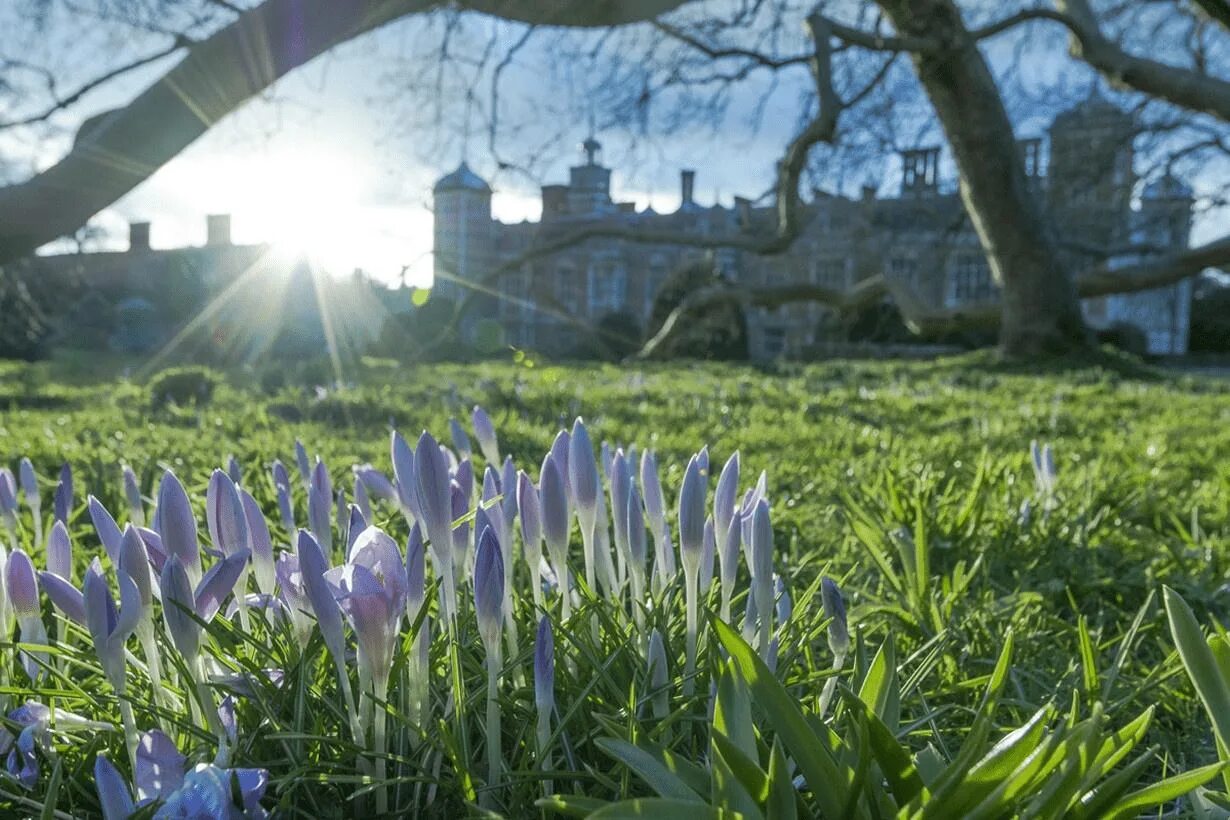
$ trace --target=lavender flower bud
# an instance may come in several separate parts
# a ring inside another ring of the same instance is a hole
[[[629,479],[627,483],[627,491],[625,495],[625,531],[628,547],[629,563],[636,572],[643,573],[647,556],[647,542],[643,508],[639,491],[634,481]]]
[[[137,530],[131,524],[126,526],[121,541],[118,564],[119,571],[128,575],[136,586],[143,611],[147,613],[151,611],[154,599],[148,554],[143,540]]]
[[[712,517],[706,517],[703,535],[703,545],[700,558],[699,581],[699,589],[703,597],[712,583],[714,572],[716,541],[714,530],[714,523]]]
[[[540,495],[543,533],[554,568],[557,573],[564,573],[570,537],[570,519],[565,487],[566,482],[553,455],[549,454],[543,463],[540,475]],[[560,577],[561,584],[566,584],[566,578]]]
[[[227,465],[227,475],[236,486],[242,483],[242,472],[239,464],[234,455],[229,455]]]
[[[597,516],[597,510],[600,482],[597,465],[590,439],[582,419],[578,417],[574,423],[569,444],[569,483],[572,489],[573,500],[576,505],[578,518],[584,530],[592,532]]]
[[[552,444],[550,453],[564,481],[564,488],[569,509],[574,502],[571,484],[568,478],[569,467],[570,435],[567,430],[561,430],[557,434]]]
[[[451,545],[452,519],[451,480],[449,476],[448,462],[435,439],[428,433],[424,432],[418,441],[414,456],[414,472],[416,481],[418,505],[433,552],[442,559],[449,553]]]
[[[651,633],[648,645],[648,690],[650,694],[654,719],[663,720],[669,715],[669,671],[663,637],[658,630],[654,629]]]
[[[303,444],[297,438],[294,447],[297,467],[305,487],[310,487],[312,476],[312,467],[306,450]]]
[[[228,475],[216,468],[211,475],[206,494],[206,507],[207,527],[214,549],[223,555],[229,555],[241,550],[250,550],[249,535],[243,503],[235,483]]]
[[[373,517],[371,504],[367,489],[363,482],[356,477],[354,485],[354,505],[365,520],[371,520]]]
[[[474,592],[475,608],[480,634],[489,654],[498,653],[502,623],[505,568],[498,541],[493,528],[487,527],[482,531],[477,548],[474,571]]]
[[[164,474],[160,483],[155,526],[167,554],[178,557],[191,582],[194,583],[200,579],[202,572],[196,522],[188,497],[182,485],[169,469]]]
[[[54,496],[54,519],[66,522],[74,506],[74,495],[72,469],[70,463],[66,462],[61,467],[58,484]]]
[[[201,636],[199,625],[193,620],[192,615],[195,611],[195,599],[190,579],[178,555],[171,554],[164,566],[160,580],[160,585],[163,603],[163,614],[168,634],[171,638],[175,647],[184,658],[191,659],[199,654]]]
[[[24,457],[20,460],[18,475],[20,486],[30,509],[37,515],[41,505],[41,500],[38,485],[37,477],[30,459]]]
[[[693,573],[698,568],[703,548],[705,514],[704,510],[706,489],[704,476],[698,458],[694,455],[690,460],[684,474],[678,502],[678,517],[680,548],[680,554],[686,568],[690,565]]]
[[[89,495],[87,502],[88,511],[95,529],[104,548],[113,565],[118,561],[120,544],[122,533],[114,518],[101,502],[96,497]]]
[[[138,526],[143,526],[145,521],[143,501],[138,478],[130,466],[124,465],[122,472],[122,480],[125,497],[129,508],[129,521]]]
[[[473,410],[472,419],[475,434],[484,457],[489,465],[497,465],[501,463],[497,437],[492,421],[484,409],[476,405]]]
[[[287,533],[293,536],[296,530],[296,526],[293,507],[293,502],[289,480],[289,476],[285,467],[280,461],[275,461],[273,467],[273,477],[281,522]]]
[[[332,512],[333,498],[331,481],[324,463],[318,460],[312,471],[308,496],[308,516],[309,526],[323,552],[327,555],[332,551]]]
[[[94,771],[95,783],[104,820],[127,820],[135,811],[135,806],[127,784],[113,764],[104,755],[100,754],[95,758]]]
[[[67,527],[63,521],[56,521],[49,534],[47,541],[47,566],[49,571],[71,582],[73,575],[73,566],[72,547]]]
[[[629,554],[627,508],[628,510],[628,494],[631,483],[631,478],[622,448],[612,456],[609,474],[613,531],[616,549],[626,558]]]
[[[345,645],[341,614],[333,595],[324,577],[329,568],[328,562],[318,542],[308,531],[300,530],[298,534],[297,550],[304,591],[314,613],[323,638],[332,656],[339,661],[345,658]]]
[[[836,657],[844,657],[850,650],[850,641],[846,611],[842,594],[838,586],[831,578],[824,577],[821,584],[821,593],[824,616],[831,619],[828,629],[828,639],[830,648]]]
[[[271,536],[267,522],[257,502],[247,490],[241,490],[240,494],[247,526],[252,553],[254,574],[257,586],[262,594],[273,595],[276,583],[276,571]]]
[[[10,604],[16,616],[23,619],[39,616],[39,589],[37,577],[32,562],[25,551],[19,548],[9,554],[5,570],[5,581]]]
[[[450,433],[454,449],[458,454],[461,459],[469,459],[472,454],[472,449],[470,440],[463,426],[454,418],[450,417],[449,421]]]
[[[536,709],[540,712],[550,712],[554,707],[554,675],[555,669],[553,632],[549,618],[544,615],[540,620],[536,635],[534,654],[534,685]]]

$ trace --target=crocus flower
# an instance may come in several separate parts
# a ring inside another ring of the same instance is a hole
[[[129,521],[137,526],[143,526],[145,522],[143,501],[138,478],[130,466],[124,465],[122,471],[122,478],[124,493],[129,509]]]
[[[104,755],[100,754],[95,758],[94,771],[95,783],[104,820],[127,820],[135,811],[135,805],[129,788],[116,768]]]
[[[391,456],[394,472],[395,485],[397,492],[397,500],[400,510],[410,524],[420,518],[417,494],[417,480],[415,476],[415,454],[406,441],[398,432],[394,431],[391,436]]]
[[[53,749],[50,728],[53,722],[53,712],[44,704],[29,700],[8,712],[7,720],[20,728],[16,737],[6,728],[0,725],[0,755],[5,771],[16,780],[22,788],[31,789],[36,785],[40,775],[37,750],[47,753]],[[54,721],[57,731],[85,730],[97,731],[114,729],[110,724],[92,720],[58,707],[54,713]]]
[[[178,558],[192,586],[198,583],[202,575],[202,570],[196,522],[187,494],[178,479],[169,470],[164,473],[160,483],[154,528],[158,533],[167,554]]]
[[[674,578],[676,571],[673,551],[668,534],[666,516],[666,509],[663,491],[660,483],[656,458],[652,451],[647,450],[642,453],[640,465],[641,482],[640,486],[650,531],[654,539],[655,557],[654,573],[655,591],[659,592]]]
[[[28,506],[31,511],[35,530],[35,543],[42,543],[42,533],[41,500],[36,473],[29,458],[23,457],[20,462],[18,473],[19,484]]]
[[[538,490],[528,475],[523,470],[518,473],[516,488],[517,503],[520,513],[520,529],[526,561],[530,569],[532,582],[531,591],[536,609],[542,607],[542,592],[539,568],[542,561],[542,528],[541,509]]]
[[[61,521],[56,521],[48,535],[46,551],[47,570],[71,582],[73,575],[73,562],[71,541],[66,525]]]
[[[312,466],[305,447],[297,438],[294,445],[297,467],[305,488],[310,488],[312,476]]]
[[[570,440],[570,433],[566,430],[560,430],[553,441],[550,452],[564,480],[565,491],[567,495],[568,506],[571,507],[573,503],[572,488],[568,479]]]
[[[45,646],[48,642],[48,636],[42,621],[39,602],[39,586],[34,566],[24,550],[16,549],[9,556],[5,568],[5,581],[9,602],[21,632],[21,642]],[[32,653],[22,650],[21,655],[25,670],[31,681],[37,681],[41,676],[42,664],[46,663],[46,653]]]
[[[287,532],[293,536],[296,529],[289,475],[285,466],[280,461],[275,460],[272,467],[272,475],[276,493],[279,511],[282,523]]]
[[[91,494],[87,499],[87,508],[92,522],[102,544],[113,565],[117,562],[122,533],[115,519],[102,503]]]
[[[828,628],[828,641],[831,650],[836,657],[844,658],[850,649],[850,641],[846,611],[842,594],[839,587],[831,578],[825,577],[821,583],[822,604],[825,617],[831,619]]]
[[[730,543],[731,524],[735,517],[738,500],[738,486],[740,474],[740,455],[738,450],[729,457],[722,470],[715,489],[714,506],[714,531],[716,538],[716,548],[720,570],[721,604],[721,618],[726,621],[730,621],[730,609],[738,568],[738,546]]]
[[[208,532],[215,550],[221,555],[229,555],[241,550],[250,550],[251,546],[246,514],[241,496],[234,480],[221,470],[215,469],[211,475],[206,494],[206,515]]]
[[[342,628],[342,616],[324,575],[330,567],[318,541],[311,533],[300,529],[298,536],[297,553],[299,570],[305,595],[310,605],[326,645],[335,659],[344,664],[344,636]]]
[[[280,552],[275,561],[278,595],[284,611],[289,619],[294,635],[301,650],[307,646],[313,628],[311,604],[307,597],[297,554],[293,552]]]
[[[681,562],[683,567],[685,580],[686,632],[686,663],[685,694],[690,694],[692,686],[692,673],[695,668],[698,621],[698,582],[704,547],[706,481],[698,458],[695,454],[690,460],[685,470],[678,501],[678,518]]]
[[[715,527],[713,519],[710,515],[705,521],[698,579],[698,590],[702,596],[706,596],[714,578],[716,543]]]
[[[779,634],[783,631],[793,611],[793,603],[784,579],[780,575],[774,574],[774,595],[776,603],[776,618]]]
[[[202,631],[197,619],[207,623],[217,614],[226,598],[231,594],[250,557],[250,551],[240,550],[214,563],[193,590],[185,568],[175,555],[170,556],[164,567],[161,579],[164,617],[168,633],[179,652],[188,660],[198,657]]]
[[[236,486],[242,483],[242,471],[239,463],[233,454],[228,456],[227,467],[227,475]]]
[[[462,459],[467,459],[471,457],[472,451],[470,440],[463,426],[454,418],[450,417],[449,422],[450,434],[454,449]]]
[[[474,470],[472,461],[467,457],[458,462],[456,469],[452,473],[452,479],[462,491],[467,500],[467,505],[472,497],[474,489]]]
[[[633,614],[639,626],[643,625],[642,605],[644,600],[646,569],[647,546],[646,531],[643,508],[640,493],[634,481],[629,479],[625,502],[625,528],[628,545],[630,574],[632,586]]]
[[[488,527],[482,531],[476,551],[474,574],[474,603],[479,632],[487,653],[487,707],[486,724],[488,767],[487,785],[494,789],[498,782],[501,762],[500,741],[500,713],[498,699],[498,676],[501,665],[501,647],[500,638],[504,608],[505,568],[499,544],[493,529]]]
[[[456,481],[452,481],[450,485],[451,513],[453,521],[457,522],[452,529],[453,566],[459,575],[464,575],[468,562],[468,556],[470,540],[471,523],[468,517],[470,509],[470,495]]]
[[[570,485],[583,540],[586,581],[591,591],[596,591],[596,559],[594,542],[600,490],[600,480],[592,445],[583,421],[579,416],[574,423],[569,442],[568,480]]]
[[[543,534],[552,567],[559,582],[562,595],[563,616],[566,620],[570,611],[567,562],[570,530],[570,519],[565,488],[565,480],[552,454],[548,454],[543,463],[540,475],[540,494]]]
[[[772,571],[773,539],[768,502],[762,498],[758,503],[753,514],[751,575],[759,624],[759,650],[763,658],[767,652],[771,634],[771,618],[773,610],[773,590]]]
[[[387,685],[406,601],[407,583],[405,566],[396,542],[377,527],[368,527],[358,535],[344,565],[328,570],[324,576],[338,605],[355,633],[359,647],[359,663],[364,665],[380,700]]]
[[[536,735],[540,768],[550,770],[550,760],[548,747],[550,735],[550,719],[554,706],[554,676],[555,670],[553,633],[549,618],[545,614],[539,621],[536,635],[534,653],[534,689],[537,718]],[[550,783],[544,783],[544,791],[549,794],[552,790]]]
[[[253,496],[245,490],[239,490],[249,537],[249,543],[252,551],[253,567],[256,585],[262,594],[272,595],[275,589],[276,579],[272,541],[268,525],[263,513]]]
[[[475,405],[472,414],[472,421],[476,437],[485,460],[491,465],[497,465],[501,463],[497,436],[490,417],[482,407]]]
[[[74,492],[71,466],[68,462],[64,462],[60,470],[58,483],[54,496],[54,519],[66,522],[74,504]]]
[[[331,514],[334,501],[331,482],[325,463],[318,460],[312,471],[308,495],[308,517],[309,527],[326,555],[332,551],[332,533]]]
[[[17,522],[17,509],[16,484],[11,471],[7,468],[0,468],[0,517],[11,538],[16,544]]]
[[[445,613],[451,629],[455,623],[457,611],[455,569],[453,564],[451,480],[449,476],[448,461],[435,439],[425,431],[420,437],[414,455],[414,469],[415,489],[419,510],[430,545],[433,561],[442,589]]]
[[[615,548],[626,563],[629,559],[627,524],[627,498],[631,477],[622,449],[617,449],[613,455],[609,475],[609,487]]]
[[[364,487],[370,497],[383,501],[396,503],[398,499],[397,489],[392,481],[382,472],[368,463],[354,468],[355,477]]]

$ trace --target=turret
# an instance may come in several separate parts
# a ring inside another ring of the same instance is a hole
[[[457,169],[438,180],[433,189],[434,234],[433,289],[436,295],[459,302],[492,266],[494,252],[490,186],[463,161]],[[476,314],[484,314],[480,304]]]

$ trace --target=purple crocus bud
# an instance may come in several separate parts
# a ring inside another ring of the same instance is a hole
[[[95,529],[104,548],[113,565],[118,561],[119,550],[122,533],[114,518],[101,502],[91,494],[87,501],[88,510]]]
[[[417,520],[420,516],[417,492],[417,480],[415,476],[415,454],[403,437],[395,430],[391,437],[391,455],[398,498],[403,515]]]
[[[477,405],[473,408],[472,419],[475,435],[484,458],[489,465],[497,465],[501,463],[497,437],[492,421],[486,411],[481,407]]]
[[[182,787],[187,759],[178,750],[171,739],[161,731],[155,729],[143,734],[138,744],[134,772],[134,779],[138,800],[143,803],[150,801],[165,801]]]
[[[301,649],[305,647],[310,639],[312,630],[311,607],[304,586],[297,553],[286,551],[278,554],[275,564],[275,571],[278,587],[278,595],[283,605],[283,610],[289,618],[295,637]]]
[[[698,458],[694,455],[690,460],[684,474],[678,502],[678,517],[680,553],[686,571],[692,572],[695,578],[703,548],[704,534],[706,482]]]
[[[651,698],[653,716],[658,720],[665,719],[669,713],[669,670],[663,637],[658,630],[654,629],[651,633],[648,645],[648,693]]]
[[[324,462],[318,461],[312,472],[308,496],[308,513],[309,527],[322,550],[327,555],[332,551],[332,529],[331,518],[333,499],[331,482]]]
[[[734,589],[737,578],[738,562],[742,540],[742,521],[738,514],[731,518],[725,535],[721,542],[720,555],[721,588],[722,588],[724,615],[729,616],[729,601]]]
[[[228,476],[234,484],[238,485],[242,483],[242,471],[239,463],[233,454],[228,456],[227,467],[226,471]]]
[[[411,529],[407,542],[405,562],[406,566],[407,596],[407,617],[412,621],[417,618],[419,610],[425,601],[426,578],[425,549],[421,529],[417,523]]]
[[[9,554],[5,570],[5,581],[9,598],[9,603],[18,619],[39,617],[39,587],[36,573],[33,564],[25,551],[19,548]]]
[[[73,579],[73,566],[72,547],[67,527],[63,521],[56,521],[48,535],[47,544],[47,570],[69,581]]]
[[[543,462],[540,477],[540,491],[542,530],[552,565],[563,591],[567,595],[567,559],[570,536],[570,519],[565,488],[566,482],[553,455],[549,454]]]
[[[306,450],[303,444],[297,438],[294,447],[297,467],[305,487],[310,487],[312,476],[312,467]]]
[[[95,557],[86,573],[83,588],[83,595],[87,625],[93,639],[96,654],[109,681],[118,694],[123,694],[126,682],[124,672],[125,657],[124,645],[136,628],[141,615],[141,606],[138,589],[126,572],[117,573],[121,596],[119,612],[104,576],[100,562]]]
[[[838,657],[844,658],[850,648],[850,641],[846,611],[842,594],[837,584],[830,577],[824,577],[821,583],[821,593],[824,616],[831,619],[828,629],[828,640],[831,651]]]
[[[3,519],[6,527],[11,531],[16,531],[16,515],[17,509],[16,486],[12,473],[8,468],[0,468],[0,515]]]
[[[202,573],[199,544],[197,538],[197,526],[188,496],[179,480],[168,470],[164,474],[160,483],[155,528],[162,540],[166,553],[178,557],[191,582],[199,581]]]
[[[501,507],[503,513],[506,533],[510,532],[517,513],[517,500],[516,496],[517,476],[517,469],[512,458],[508,456],[504,460],[500,476],[500,489],[502,494]]]
[[[39,579],[41,587],[56,608],[68,618],[81,626],[87,626],[83,594],[72,583],[61,576],[51,572],[40,572]]]
[[[18,477],[20,486],[28,507],[34,512],[36,517],[41,507],[41,499],[39,491],[37,477],[32,464],[29,458],[23,457],[19,463]]]
[[[629,556],[627,521],[627,499],[631,478],[623,451],[619,448],[613,456],[608,474],[610,485],[610,494],[614,540],[616,548],[627,560]]]
[[[568,507],[572,507],[573,501],[572,489],[568,478],[569,464],[570,436],[567,430],[560,430],[553,441],[550,452],[563,478]]]
[[[456,469],[453,473],[453,480],[458,486],[466,497],[468,504],[473,494],[475,480],[473,464],[469,458],[465,458],[459,462]]]
[[[500,648],[500,639],[502,624],[505,567],[496,535],[492,528],[488,527],[481,532],[476,553],[474,572],[474,592],[475,608],[480,635],[489,655],[498,655]]]
[[[284,465],[279,461],[275,460],[272,468],[272,472],[281,522],[286,531],[293,536],[296,529],[289,475]]]
[[[143,526],[145,521],[143,501],[138,478],[130,466],[124,465],[122,472],[122,480],[125,497],[129,508],[129,521],[137,526]]]
[[[304,590],[328,649],[337,662],[344,662],[345,646],[341,612],[324,576],[329,569],[329,564],[317,540],[308,531],[300,530],[298,536],[297,551]]]
[[[549,713],[554,707],[554,675],[555,669],[553,632],[549,618],[544,615],[540,620],[537,630],[534,651],[534,687],[536,707],[540,713]]]
[[[465,430],[461,424],[454,418],[450,417],[449,421],[450,433],[454,449],[458,454],[461,459],[467,459],[471,457],[472,452],[471,443]]]
[[[783,578],[779,575],[774,574],[774,595],[776,603],[776,619],[779,629],[785,626],[792,614],[793,610],[792,600]]]
[[[568,478],[579,521],[585,532],[592,533],[597,515],[597,508],[600,483],[597,465],[589,436],[582,419],[578,417],[574,423],[570,438],[569,447]]]
[[[735,510],[738,503],[738,486],[740,475],[740,455],[738,450],[730,456],[725,464],[718,480],[715,491],[713,512],[715,531],[719,539],[719,546],[724,548],[725,535],[735,514]]]
[[[650,450],[645,450],[642,455],[640,464],[641,488],[646,515],[655,544],[655,568],[657,577],[662,580],[672,578],[675,574],[674,554],[670,547],[667,527],[665,499],[660,482],[655,454]]]
[[[452,518],[452,505],[448,462],[435,439],[425,431],[418,441],[414,457],[414,471],[417,489],[417,498],[433,553],[438,556],[443,556],[449,552],[451,546]]]
[[[211,475],[206,494],[206,506],[207,528],[214,548],[220,555],[229,555],[241,550],[250,550],[249,533],[243,503],[235,483],[228,475],[216,468]]]
[[[276,583],[276,575],[272,542],[268,524],[258,504],[252,495],[245,490],[241,490],[240,495],[249,536],[249,542],[252,552],[254,574],[257,587],[263,595],[273,595]]]
[[[192,616],[195,611],[195,599],[190,577],[178,555],[171,554],[164,565],[160,579],[164,619],[167,631],[177,651],[185,658],[190,660],[196,658],[200,651],[201,629]]]
[[[487,522],[495,530],[495,534],[506,556],[508,552],[507,547],[508,535],[505,525],[505,519],[498,500],[501,494],[500,481],[496,472],[492,467],[488,466],[485,471],[481,496],[481,506]],[[481,533],[483,528],[481,524],[476,520],[475,533]]]
[[[750,567],[754,597],[760,628],[760,643],[759,648],[762,658],[767,651],[770,636],[773,607],[772,586],[772,575],[773,537],[768,503],[762,498],[758,502],[753,514],[751,555],[752,559]]]
[[[354,470],[356,478],[364,487],[369,496],[383,501],[396,503],[398,499],[397,489],[392,481],[382,472],[369,464],[359,465]]]
[[[707,517],[704,524],[703,545],[700,559],[699,578],[698,586],[702,595],[706,594],[713,581],[716,546],[715,527],[712,517]]]
[[[608,481],[611,479],[611,473],[614,458],[610,444],[605,439],[600,443],[599,454],[599,462],[602,468],[602,474],[607,477]]]
[[[233,747],[237,743],[238,737],[238,729],[235,708],[235,700],[233,694],[227,694],[220,703],[217,709],[217,714],[228,744]]]
[[[135,811],[135,806],[127,784],[113,764],[103,754],[96,755],[93,771],[101,809],[104,820],[127,820]]]
[[[542,559],[542,515],[538,490],[528,475],[522,470],[518,475],[516,487],[517,505],[520,512],[520,529],[526,561],[530,569],[532,584],[531,588],[536,606],[541,604],[540,566]]]
[[[74,506],[74,496],[73,479],[71,466],[68,462],[64,462],[60,470],[58,482],[54,497],[54,518],[66,522]]]
[[[120,572],[129,576],[136,586],[143,613],[151,613],[154,599],[149,559],[144,542],[136,528],[129,524],[124,531],[119,552],[118,567]]]
[[[625,495],[625,530],[628,546],[629,564],[633,571],[643,577],[647,555],[647,540],[643,508],[640,493],[635,482],[629,479],[627,491]]]
[[[365,520],[369,520],[373,519],[371,502],[365,485],[356,477],[354,485],[354,505]]]

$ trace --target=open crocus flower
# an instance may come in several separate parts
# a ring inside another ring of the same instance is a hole
[[[125,820],[138,809],[152,804],[156,806],[151,816],[158,819],[185,818],[216,820],[262,819],[268,816],[260,804],[268,785],[268,772],[262,769],[224,768],[214,764],[200,763],[185,772],[186,760],[166,735],[154,729],[142,736],[134,769],[136,799],[113,764],[103,754],[96,757],[94,773],[105,820]]]
[[[334,596],[356,635],[359,647],[359,660],[376,689],[386,688],[406,603],[407,583],[405,566],[397,544],[391,537],[376,527],[367,527],[356,538],[346,564],[329,570],[325,574]]]
[[[6,727],[0,727],[0,758],[3,762],[5,772],[16,780],[23,788],[30,789],[37,783],[40,773],[38,757],[38,751],[51,752],[52,711],[46,706],[35,701],[27,701],[8,713],[6,718],[21,729],[15,737]],[[114,728],[111,724],[91,720],[58,707],[54,714],[55,728],[60,731],[85,730],[110,730]]]

